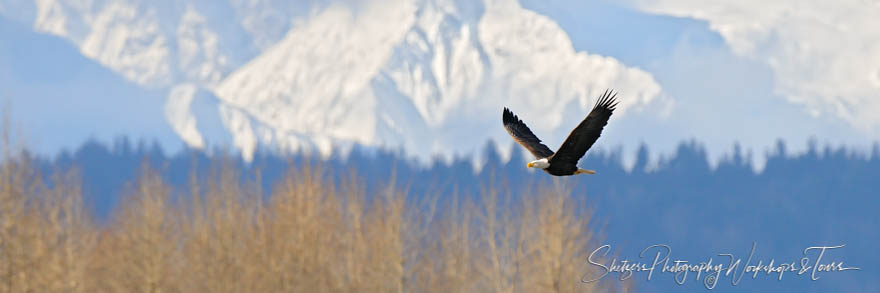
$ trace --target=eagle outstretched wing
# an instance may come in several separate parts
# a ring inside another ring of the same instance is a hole
[[[606,90],[606,92],[599,98],[594,107],[588,115],[577,127],[573,129],[569,135],[557,151],[551,160],[551,164],[555,162],[564,163],[575,164],[597,140],[608,121],[617,104],[615,98],[617,94],[612,91]]]
[[[541,143],[541,140],[535,136],[529,128],[514,114],[507,108],[505,107],[503,111],[503,123],[506,130],[514,139],[518,143],[524,147],[538,159],[550,157],[555,153],[545,145]]]

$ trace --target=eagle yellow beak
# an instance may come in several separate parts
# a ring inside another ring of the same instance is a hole
[[[527,162],[527,168],[530,168],[534,166],[534,163],[533,162],[529,162],[528,164]]]

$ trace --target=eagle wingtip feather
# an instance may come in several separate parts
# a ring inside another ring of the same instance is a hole
[[[597,100],[593,108],[599,108],[599,107],[608,109],[613,111],[616,106],[618,101],[616,99],[617,93],[612,89],[607,89]]]
[[[514,114],[506,107],[504,107],[503,116],[503,122],[505,125],[509,123],[513,123],[517,121],[518,119],[515,114]]]

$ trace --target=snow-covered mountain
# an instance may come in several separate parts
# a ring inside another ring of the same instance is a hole
[[[648,103],[660,95],[661,89],[650,74],[607,57],[575,51],[567,34],[553,20],[526,9],[514,0],[435,0],[349,1],[203,0],[104,0],[0,0],[0,16],[68,40],[84,54],[143,88],[166,91],[165,118],[182,140],[194,148],[231,142],[248,158],[259,145],[290,151],[318,151],[323,155],[353,143],[401,148],[420,157],[472,153],[485,145],[486,139],[504,140],[499,118],[503,105],[530,119],[530,126],[549,141],[561,140],[577,118],[556,113],[587,112],[595,97],[607,88],[623,89],[620,117],[630,108]]]

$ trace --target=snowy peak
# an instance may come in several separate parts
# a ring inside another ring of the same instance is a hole
[[[506,139],[497,117],[502,106],[509,106],[523,116],[536,117],[529,125],[547,140],[561,140],[574,118],[548,114],[579,108],[586,113],[594,98],[607,88],[627,89],[619,111],[651,102],[662,90],[649,73],[624,65],[614,59],[574,50],[566,33],[550,19],[521,7],[516,0],[414,0],[326,2],[314,1],[244,1],[172,0],[70,1],[46,0],[33,2],[10,0],[0,2],[0,13],[11,19],[12,8],[34,10],[33,19],[15,19],[32,24],[35,30],[61,36],[76,44],[85,56],[92,58],[142,87],[168,90],[164,118],[188,145],[198,148],[230,141],[249,159],[260,144],[283,151],[316,151],[328,156],[334,149],[354,143],[401,148],[421,158],[478,153],[487,140]],[[225,134],[216,134],[219,123]]]
[[[240,133],[234,133],[238,147],[245,149],[258,143],[243,137],[258,137],[263,143],[280,146],[288,150],[297,150],[306,146],[314,146],[328,155],[334,140],[344,140],[373,145],[375,137],[375,119],[376,98],[370,90],[371,82],[392,52],[391,47],[399,41],[413,16],[412,5],[390,5],[393,9],[373,5],[358,13],[342,6],[331,6],[315,17],[307,24],[292,29],[284,39],[248,64],[232,74],[216,88],[217,96],[234,109],[229,113],[240,113],[252,118],[259,124],[247,127]]]
[[[0,15],[34,26],[34,30],[66,38],[79,47],[83,55],[96,60],[142,86],[153,88],[169,88],[175,84],[189,82],[209,86],[217,83],[228,74],[259,54],[262,50],[278,41],[291,26],[296,11],[307,11],[310,6],[299,2],[282,1],[144,0],[90,1],[43,0],[39,1],[6,0],[0,2]]]
[[[559,113],[574,104],[587,111],[593,98],[609,87],[627,89],[628,97],[621,106],[621,112],[632,106],[649,102],[660,93],[660,88],[650,75],[641,70],[627,67],[613,59],[574,51],[566,34],[552,20],[522,8],[516,1],[427,1],[414,3],[403,1],[397,5],[371,5],[354,12],[347,6],[331,7],[289,32],[285,38],[253,61],[232,74],[217,87],[217,95],[225,102],[233,105],[258,122],[248,128],[264,133],[246,144],[284,145],[293,151],[303,146],[317,146],[322,153],[330,153],[333,140],[345,140],[371,145],[402,146],[409,152],[424,158],[437,154],[475,153],[488,138],[502,139],[503,131],[498,127],[497,110],[507,105],[533,117],[543,117],[532,126],[546,133],[563,126],[562,116],[542,113]]]

